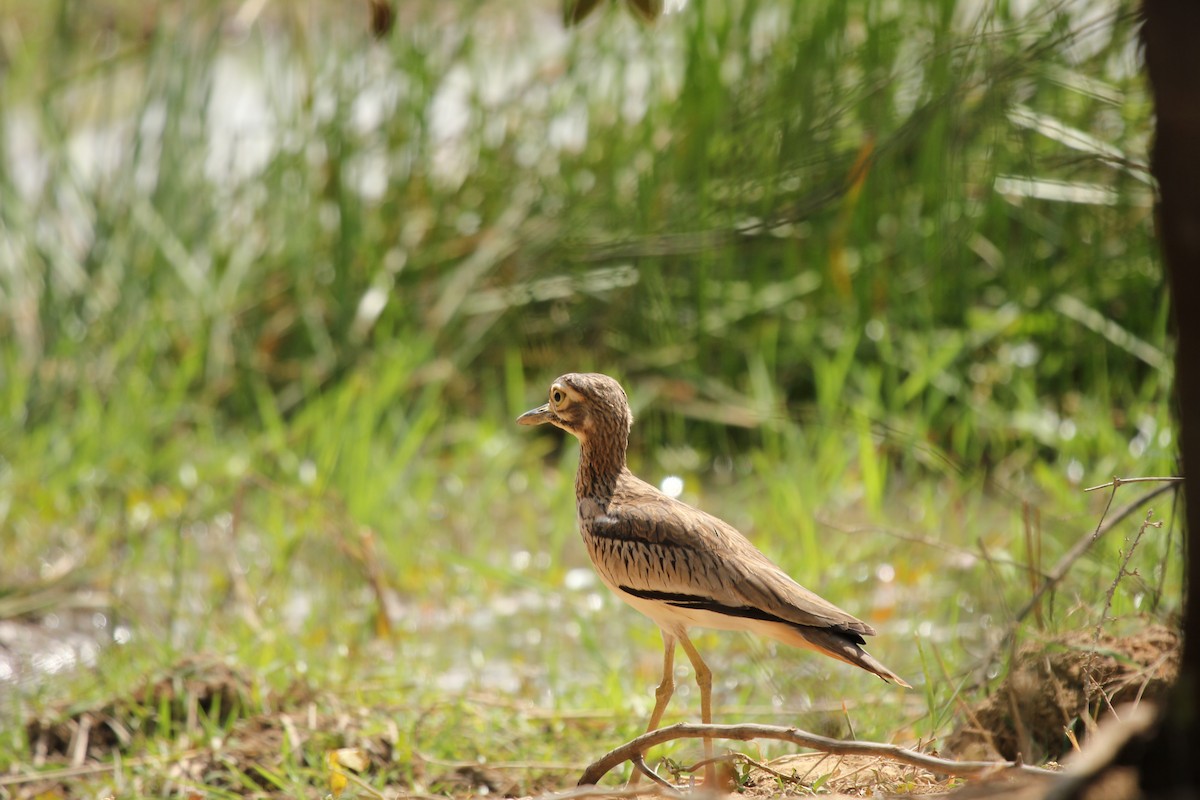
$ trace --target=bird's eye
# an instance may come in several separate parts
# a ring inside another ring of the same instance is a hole
[[[550,394],[550,398],[553,404],[556,405],[562,403],[565,398],[565,394],[561,389],[553,388]]]

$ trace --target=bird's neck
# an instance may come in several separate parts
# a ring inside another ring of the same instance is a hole
[[[620,477],[626,465],[626,441],[623,436],[619,441],[608,441],[604,447],[586,440],[581,443],[580,459],[576,479],[576,491],[578,499],[589,498],[598,502],[602,507],[606,508],[613,495]]]

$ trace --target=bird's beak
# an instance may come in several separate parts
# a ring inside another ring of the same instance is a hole
[[[542,424],[553,421],[555,417],[554,413],[550,410],[549,402],[540,406],[530,410],[519,416],[516,420],[517,424],[529,426]]]

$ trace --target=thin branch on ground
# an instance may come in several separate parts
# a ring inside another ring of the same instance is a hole
[[[1029,774],[1051,776],[1057,774],[1052,771],[1008,761],[955,761],[919,753],[893,744],[837,740],[788,727],[752,724],[730,725],[680,724],[648,732],[611,751],[589,766],[579,781],[580,786],[595,784],[614,767],[638,757],[650,747],[679,738],[715,738],[740,740],[769,739],[789,742],[800,746],[838,755],[857,755],[883,758],[923,768],[936,773],[958,776],[975,776],[1011,770]]]
[[[674,791],[675,787],[652,770],[648,766],[645,761],[643,753],[636,753],[631,760],[638,771],[663,788]]]

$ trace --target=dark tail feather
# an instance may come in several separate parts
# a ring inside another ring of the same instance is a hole
[[[826,629],[798,626],[793,629],[798,634],[796,638],[801,640],[792,643],[815,650],[832,657],[863,669],[876,675],[888,682],[906,688],[912,688],[910,684],[901,678],[865,651],[859,644],[847,637],[855,634],[844,634],[832,628]]]

